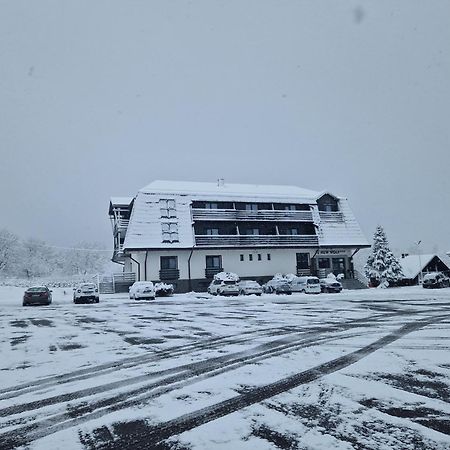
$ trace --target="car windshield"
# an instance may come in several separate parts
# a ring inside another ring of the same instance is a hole
[[[33,287],[26,290],[29,292],[45,292],[47,289],[44,287]]]
[[[81,288],[86,289],[91,289],[95,288],[95,285],[93,284],[85,284],[81,285]]]
[[[307,281],[307,285],[308,284],[314,285],[319,284],[319,280],[317,279],[308,279]]]

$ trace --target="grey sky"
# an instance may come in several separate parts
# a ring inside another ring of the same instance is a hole
[[[154,179],[212,181],[222,176],[227,182],[293,184],[312,189],[326,189],[346,195],[369,240],[377,224],[383,224],[394,249],[404,249],[420,238],[426,250],[450,250],[450,145],[450,1],[242,1],[38,1],[0,0],[0,188],[3,195],[0,224],[24,237],[37,236],[57,245],[67,245],[83,239],[112,243],[107,210],[110,195],[131,195]]]

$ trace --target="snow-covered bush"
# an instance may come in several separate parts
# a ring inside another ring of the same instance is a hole
[[[237,282],[239,281],[239,277],[237,274],[230,272],[221,272],[215,275],[214,276],[214,280],[225,281],[233,281]]]

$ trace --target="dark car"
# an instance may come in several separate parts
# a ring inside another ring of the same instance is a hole
[[[23,306],[36,305],[50,305],[52,301],[52,291],[45,286],[37,286],[35,287],[31,287],[26,290],[23,297]]]
[[[264,285],[263,286],[263,292],[266,293],[285,294],[290,295],[292,292],[291,287],[288,281],[284,279],[281,279],[275,278],[271,280],[270,280]]]
[[[343,287],[341,283],[335,279],[331,278],[322,278],[324,279],[320,279],[320,282],[321,292],[326,293],[339,293],[341,292]]]
[[[445,275],[439,272],[433,272],[425,275],[423,279],[423,288],[443,288],[448,287],[450,286],[450,282],[449,278],[445,276]]]

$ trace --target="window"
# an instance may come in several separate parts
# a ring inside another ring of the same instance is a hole
[[[269,252],[267,255],[267,260],[270,261],[271,259],[271,255]]]
[[[173,223],[165,222],[161,224],[162,228],[162,242],[178,242],[179,238],[178,237],[178,223]]]
[[[176,216],[176,204],[174,199],[162,199],[158,202],[160,203],[160,207],[161,217],[164,218],[175,218]]]
[[[249,228],[245,230],[245,234],[248,235],[259,235],[259,229],[257,228]]]
[[[294,205],[284,205],[284,210],[287,211],[294,211],[296,210],[296,206]]]
[[[292,228],[288,230],[288,234],[291,235],[298,235],[299,233],[298,234],[298,229],[296,228]]]
[[[297,253],[296,255],[297,265],[297,269],[308,269],[310,268],[309,259],[309,253]]]
[[[251,254],[249,254],[249,261],[253,261],[253,255]]]
[[[209,269],[221,269],[222,267],[222,256],[220,255],[207,255],[206,258],[206,268]]]
[[[242,254],[240,254],[240,261],[244,261],[244,255]]]
[[[331,267],[330,260],[329,258],[319,258],[318,261],[318,265],[319,269],[328,269]]]
[[[258,261],[261,261],[262,259],[262,255],[260,254],[258,254]]]
[[[205,205],[205,209],[218,209],[218,204],[215,202],[206,202]]]
[[[207,228],[206,231],[206,235],[212,236],[213,235],[219,235],[219,229],[217,228]]]
[[[248,211],[258,211],[258,205],[256,204],[245,204],[245,210]]]
[[[161,256],[160,259],[160,264],[161,270],[176,269],[178,269],[178,260],[177,256]]]

